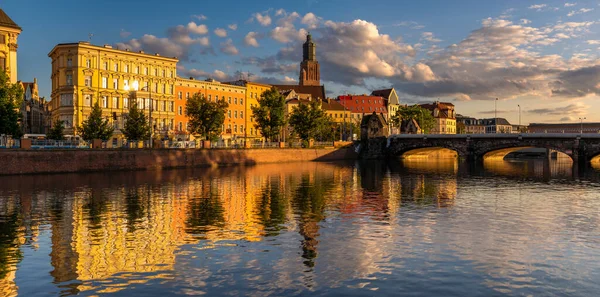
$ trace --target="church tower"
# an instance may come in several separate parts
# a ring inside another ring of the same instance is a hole
[[[10,83],[17,83],[17,38],[21,32],[21,28],[0,8],[0,68],[6,72],[10,79]]]
[[[318,61],[316,59],[316,44],[312,41],[312,37],[309,32],[306,42],[303,45],[303,60],[300,65],[300,69],[299,84],[302,86],[320,86],[320,69]]]

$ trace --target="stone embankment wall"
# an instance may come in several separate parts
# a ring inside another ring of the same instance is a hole
[[[322,161],[353,160],[358,158],[352,147],[342,148],[294,149],[171,149],[100,149],[78,150],[0,150],[0,175],[85,172],[120,170],[156,170],[174,168],[183,168],[217,166],[246,165],[308,161]]]

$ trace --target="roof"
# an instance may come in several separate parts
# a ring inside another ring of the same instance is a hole
[[[52,55],[59,47],[67,47],[90,48],[98,50],[99,49],[109,52],[113,52],[121,54],[126,54],[148,58],[157,59],[167,60],[169,62],[175,62],[175,63],[179,61],[177,57],[171,57],[163,56],[157,53],[153,54],[147,53],[142,50],[138,51],[132,51],[128,49],[121,49],[113,47],[112,45],[106,44],[102,46],[92,44],[88,41],[78,41],[80,42],[64,43],[60,43],[54,46],[48,55],[50,58]]]
[[[483,125],[512,125],[504,118],[491,118],[487,119],[482,119],[481,121]]]
[[[272,85],[275,87],[279,90],[294,90],[296,93],[301,94],[310,94],[312,99],[325,99],[325,87],[323,86],[311,86],[291,85]]]
[[[0,26],[4,27],[15,28],[13,29],[23,30],[1,9],[0,10]]]
[[[339,111],[343,111],[347,109],[339,102],[335,100],[328,99],[326,100],[321,100],[321,108],[324,110]]]
[[[390,96],[393,89],[394,88],[392,88],[388,89],[376,90],[372,91],[371,95],[375,96],[379,96],[384,98],[389,99]]]

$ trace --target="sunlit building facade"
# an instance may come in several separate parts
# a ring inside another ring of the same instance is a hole
[[[102,109],[104,117],[110,120],[115,129],[114,138],[122,135],[119,129],[123,128],[131,101],[130,97],[135,98],[139,108],[144,110],[149,117],[152,113],[152,121],[155,134],[167,137],[173,131],[175,114],[174,97],[177,58],[163,57],[158,54],[148,54],[141,51],[135,52],[113,48],[109,45],[99,46],[84,42],[57,44],[48,55],[52,60],[52,70],[51,116],[53,121],[62,120],[65,126],[65,133],[70,134],[76,133],[78,129],[89,116],[93,106],[98,103]]]

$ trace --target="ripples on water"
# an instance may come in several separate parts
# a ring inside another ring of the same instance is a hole
[[[478,167],[447,160],[434,161],[401,161],[340,164],[306,163],[235,168],[94,174],[0,177],[0,296],[97,296],[111,293],[116,296],[220,295],[281,296],[297,295],[338,296],[352,295],[481,296],[517,295],[546,296],[595,296],[600,292],[599,171],[572,172],[570,164],[534,162],[487,162]]]

